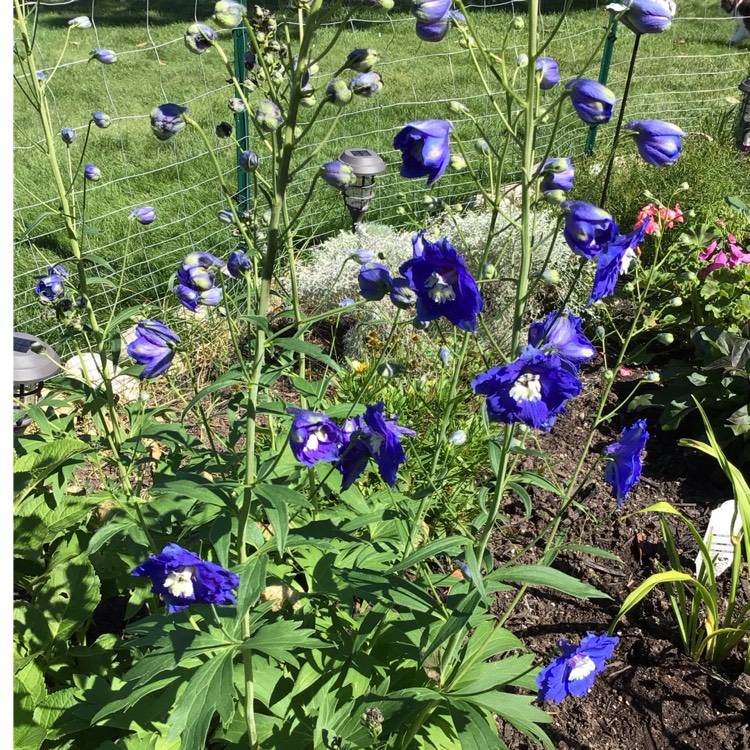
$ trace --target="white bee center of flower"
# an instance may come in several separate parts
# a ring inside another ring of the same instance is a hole
[[[321,442],[326,442],[327,436],[322,427],[309,433],[306,443],[306,449],[312,451],[316,450]]]
[[[537,374],[526,373],[521,375],[511,388],[509,394],[518,404],[524,401],[536,402],[541,400],[541,389],[540,376]]]
[[[373,432],[369,437],[369,441],[370,447],[373,453],[377,456],[379,456],[382,445],[384,441],[384,436],[377,432]]]
[[[436,272],[434,272],[426,279],[426,285],[428,289],[428,294],[431,299],[439,304],[445,302],[455,300],[456,296],[451,280],[455,283],[455,278],[456,274],[453,272],[444,277]]]
[[[171,572],[164,581],[164,587],[169,590],[173,596],[178,597],[189,598],[193,596],[194,588],[192,580],[195,570],[193,566],[187,566]]]
[[[589,656],[580,654],[575,654],[567,660],[567,664],[572,668],[568,677],[569,681],[577,681],[586,677],[596,670],[596,665]]]
[[[627,273],[633,260],[635,260],[637,256],[634,250],[629,248],[623,256],[621,260],[620,275],[623,275]]]

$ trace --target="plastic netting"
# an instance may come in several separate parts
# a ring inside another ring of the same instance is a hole
[[[39,5],[39,66],[53,68],[65,37],[67,18],[86,13],[95,27],[71,36],[70,50],[49,87],[54,99],[55,127],[74,127],[79,138],[67,149],[59,149],[76,167],[91,111],[107,111],[113,122],[107,130],[92,129],[85,161],[99,165],[103,180],[87,185],[84,254],[98,262],[91,300],[102,311],[138,304],[174,306],[167,285],[177,263],[192,249],[206,250],[225,257],[238,241],[216,215],[225,206],[218,181],[199,136],[187,131],[161,144],[150,133],[148,117],[154,106],[168,101],[186,105],[211,137],[229,186],[236,187],[236,154],[234,145],[213,135],[216,123],[233,120],[226,103],[234,92],[216,55],[193,56],[185,49],[181,32],[194,19],[205,21],[212,13],[212,2],[95,1]],[[399,206],[417,212],[427,191],[423,181],[405,181],[398,176],[400,154],[392,149],[393,137],[404,122],[435,117],[450,119],[468,152],[478,135],[468,119],[448,112],[447,103],[456,99],[466,104],[489,134],[499,133],[497,117],[456,32],[438,46],[420,42],[413,34],[414,19],[406,12],[383,18],[352,18],[336,49],[311,82],[320,91],[348,51],[357,46],[378,48],[386,91],[378,98],[357,100],[341,114],[335,136],[296,177],[287,194],[300,202],[318,165],[351,146],[374,148],[389,166],[377,182],[377,195],[365,221],[397,224],[405,222]],[[718,120],[733,116],[739,95],[736,88],[749,72],[750,48],[727,48],[736,21],[722,12],[717,1],[685,0],[670,30],[654,38],[643,37],[625,119],[656,118],[674,121],[693,135],[707,133]],[[22,96],[15,95],[15,327],[55,340],[56,320],[44,316],[33,289],[48,263],[63,262],[69,255],[52,185],[36,150],[42,133]],[[597,78],[602,54],[596,48],[609,19],[603,3],[575,3],[546,53],[558,60],[563,79],[575,75]],[[297,234],[310,245],[348,225],[349,219],[339,195],[321,185]],[[525,14],[525,2],[476,2],[468,7],[489,44],[500,40],[511,16]],[[581,156],[589,130],[566,105],[555,136],[553,156]],[[607,84],[619,95],[627,73],[634,35],[620,28]],[[475,194],[468,172],[448,174],[428,193],[455,204]],[[298,151],[298,164],[313,153],[335,115],[327,109]],[[146,205],[156,208],[158,220],[146,228],[127,221],[131,210]],[[113,48],[119,59],[113,66],[89,62],[88,51],[97,47]],[[542,6],[541,32],[552,30],[561,6]],[[599,129],[596,154],[606,155],[614,122]],[[522,52],[523,30],[510,36],[510,60]],[[541,129],[537,151],[543,155],[551,134],[551,125]],[[507,163],[507,182],[517,179],[517,163]],[[334,31],[332,26],[321,31],[321,47]],[[83,199],[81,179],[75,189],[79,205]],[[231,58],[231,35],[224,44]]]

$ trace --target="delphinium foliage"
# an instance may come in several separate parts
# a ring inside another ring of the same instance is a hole
[[[553,566],[567,539],[562,520],[591,472],[601,472],[619,506],[639,479],[648,431],[638,420],[594,461],[588,460],[595,429],[612,418],[607,397],[632,339],[648,327],[649,294],[662,256],[661,238],[621,230],[614,212],[576,199],[573,156],[556,151],[560,117],[572,106],[584,125],[608,123],[617,105],[616,93],[545,55],[552,38],[542,32],[539,0],[529,0],[527,17],[510,20],[505,38],[487,40],[463,2],[413,0],[416,37],[432,45],[456,35],[472,60],[502,135],[488,131],[467,105],[453,101],[444,116],[393,125],[401,178],[437,183],[453,159],[465,165],[491,216],[487,242],[477,257],[467,257],[446,237],[415,230],[412,258],[390,268],[353,237],[350,261],[359,263],[359,297],[316,310],[303,310],[297,290],[297,259],[307,249],[300,222],[321,191],[347,191],[356,178],[350,165],[320,157],[346,109],[383,91],[377,50],[339,52],[357,4],[301,0],[279,11],[219,1],[211,18],[188,25],[184,53],[204,56],[206,71],[233,86],[227,109],[250,117],[251,143],[238,142],[237,168],[250,175],[253,205],[238,204],[208,133],[234,139],[231,124],[199,121],[183,103],[155,101],[148,120],[156,144],[197,133],[226,202],[219,214],[238,244],[227,258],[189,249],[168,280],[168,302],[143,309],[96,311],[90,301],[88,260],[81,253],[87,183],[108,177],[96,164],[95,128],[117,127],[103,112],[93,112],[85,143],[53,130],[48,86],[56,71],[37,77],[33,25],[36,7],[15,1],[17,85],[38,111],[43,151],[58,195],[71,261],[38,279],[39,304],[59,317],[72,348],[94,354],[98,378],[61,378],[48,397],[27,410],[39,429],[19,439],[16,545],[22,550],[17,572],[16,696],[19,747],[126,747],[331,748],[502,747],[496,716],[547,748],[543,702],[586,695],[617,645],[617,636],[589,633],[539,661],[505,625],[529,586],[546,586],[583,599],[604,595]],[[549,431],[584,387],[580,370],[599,354],[604,366],[598,408],[574,471],[564,478],[525,465],[537,431]],[[345,366],[310,338],[315,324],[375,303],[388,306],[387,332],[348,399],[339,397]],[[584,285],[582,316],[563,304],[532,321],[527,314],[529,296],[545,272],[531,274],[532,251],[556,238],[535,236],[536,216],[550,211],[579,265],[565,302]],[[508,519],[499,510],[513,496],[533,515],[532,487],[543,490],[557,507],[530,550],[494,560],[487,544]],[[396,408],[378,375],[396,381],[408,368],[393,358],[406,335],[439,353],[441,400],[431,406],[405,391]],[[503,257],[494,240],[504,231],[520,239],[510,329],[486,347],[477,344]],[[184,316],[206,316],[213,334],[231,340],[231,361],[219,378],[198,388],[192,375],[190,328]],[[651,120],[628,124],[642,156],[658,169],[679,158],[682,133],[678,125]],[[439,535],[425,522],[458,501],[461,486],[476,486],[476,496],[464,501],[473,516]],[[622,276],[633,280],[629,327],[589,329],[591,320],[606,321],[610,299],[623,293]],[[239,81],[216,27],[247,29],[246,80]],[[141,399],[126,404],[115,391],[112,373],[125,359],[142,384]],[[123,236],[163,217],[145,205],[123,216]],[[321,165],[296,203],[287,189],[318,159]],[[507,40],[526,23],[525,59],[512,55]],[[76,471],[93,472],[91,492],[73,493]],[[103,48],[91,52],[92,61],[116,66],[117,53]],[[206,404],[222,398],[223,428],[213,424]],[[511,592],[500,618],[489,611],[496,592]],[[520,204],[508,203],[511,176],[520,179]],[[393,0],[366,0],[369,11],[392,11]],[[476,416],[469,433],[453,419],[458,411]],[[332,41],[319,46],[318,30],[336,21]],[[100,624],[108,615],[127,622],[108,631]],[[315,129],[316,118],[334,112],[330,128]],[[467,466],[459,456],[471,447],[476,461]],[[550,136],[543,145],[537,135],[544,121]],[[76,433],[78,413],[92,429]],[[86,30],[79,17],[67,33]]]

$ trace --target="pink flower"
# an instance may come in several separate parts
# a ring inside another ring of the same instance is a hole
[[[659,229],[659,224],[652,218],[658,214],[658,209],[651,203],[643,207],[639,213],[633,229],[639,229],[645,222],[646,224],[645,232],[650,235]]]
[[[701,279],[705,278],[709,274],[713,271],[722,268],[727,267],[727,258],[726,253],[722,251],[715,255],[710,265],[702,269],[698,274]]]
[[[728,263],[730,269],[736,268],[734,267],[741,263],[750,264],[750,252],[743,251],[742,248],[735,244],[732,244],[730,248],[730,255]]]
[[[718,245],[718,241],[716,240],[706,247],[706,248],[699,256],[699,260],[706,260],[710,259],[716,249]]]
[[[699,259],[704,260],[711,260],[711,263],[699,272],[699,277],[704,278],[713,271],[722,268],[734,269],[740,263],[750,264],[750,253],[743,250],[736,242],[736,238],[732,235],[728,235],[727,240],[729,244],[729,252],[722,250],[716,253],[718,246],[718,241],[713,242],[699,255]]]

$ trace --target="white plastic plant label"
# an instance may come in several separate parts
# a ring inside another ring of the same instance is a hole
[[[736,504],[734,500],[727,500],[712,512],[708,524],[708,528],[704,537],[704,542],[708,544],[709,536],[712,536],[709,552],[714,561],[715,575],[718,577],[732,565],[734,549],[732,545],[730,529],[735,512]],[[696,575],[700,577],[703,561],[700,551],[695,559]],[[742,521],[738,512],[734,525],[734,535],[740,534],[742,528]]]

